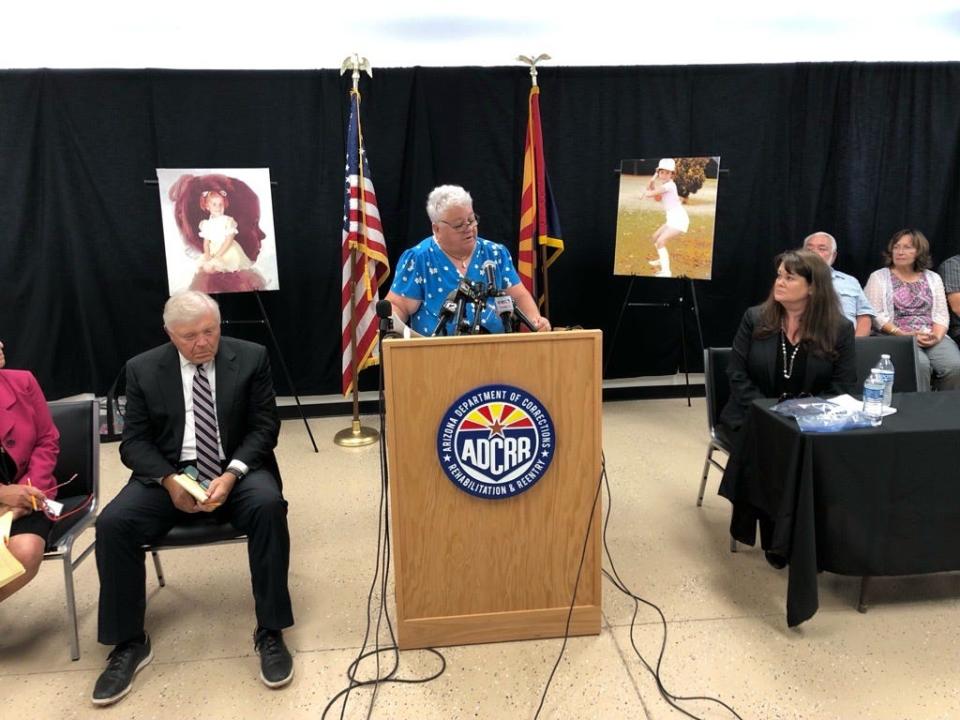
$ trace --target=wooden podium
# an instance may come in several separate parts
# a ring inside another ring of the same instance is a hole
[[[403,649],[562,636],[601,470],[601,331],[562,332],[386,340],[383,345],[387,417],[386,438],[388,453],[399,648]],[[491,383],[517,386],[537,398],[552,418],[555,432],[554,459],[535,485],[516,496],[493,499],[475,497],[455,485],[445,474],[438,455],[438,431],[450,405],[466,392]],[[599,634],[601,608],[601,503],[598,495],[570,627],[570,635]]]

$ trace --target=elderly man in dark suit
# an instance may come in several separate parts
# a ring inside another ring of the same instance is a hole
[[[108,705],[128,694],[135,674],[153,658],[150,639],[144,630],[145,592],[144,545],[164,535],[175,524],[189,521],[195,513],[218,512],[249,536],[248,549],[257,620],[253,643],[260,659],[262,681],[271,688],[282,687],[293,678],[293,663],[280,631],[294,623],[287,583],[289,556],[287,504],[281,493],[278,470],[273,451],[279,434],[279,420],[266,348],[252,343],[220,336],[220,310],[212,297],[188,290],[170,297],[163,311],[164,325],[171,342],[136,356],[126,365],[126,419],[120,450],[121,460],[133,471],[129,482],[101,513],[97,521],[96,556],[100,579],[99,642],[115,646],[93,690],[93,704]],[[178,472],[189,465],[197,466],[201,481],[208,482],[208,501],[199,502],[173,479]]]

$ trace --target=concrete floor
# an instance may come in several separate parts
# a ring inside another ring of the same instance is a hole
[[[618,572],[635,593],[662,607],[669,627],[661,673],[664,684],[674,695],[719,697],[745,718],[871,718],[960,718],[960,675],[957,646],[960,611],[960,573],[876,581],[868,614],[855,612],[859,580],[825,573],[820,578],[820,612],[797,630],[787,629],[784,613],[786,573],[772,569],[755,548],[728,552],[729,504],[715,493],[720,476],[712,474],[703,508],[694,506],[706,435],[704,403],[670,399],[608,403],[604,409],[604,443],[613,501],[607,540]],[[285,634],[295,655],[296,675],[289,687],[274,692],[261,685],[251,638],[254,620],[244,545],[169,551],[162,555],[168,583],[162,590],[149,569],[147,621],[156,659],[137,676],[132,694],[110,709],[93,709],[88,698],[109,650],[96,644],[97,573],[91,557],[76,573],[82,658],[69,661],[60,566],[46,562],[35,582],[0,606],[0,669],[4,718],[309,718],[318,720],[326,704],[345,683],[345,671],[363,640],[366,598],[373,570],[379,492],[378,447],[346,451],[330,441],[349,421],[337,418],[310,420],[321,454],[313,454],[301,420],[285,420],[278,451],[290,507],[292,546],[290,582],[297,624]],[[561,644],[560,639],[445,648],[446,672],[431,683],[381,686],[372,709],[374,718],[532,718]],[[544,718],[682,718],[662,698],[631,646],[632,603],[605,581],[601,635],[570,640],[540,716]],[[663,630],[655,611],[641,606],[632,637],[646,660],[655,665]],[[111,498],[127,478],[113,443],[102,447],[103,498]],[[402,653],[399,676],[424,677],[438,669],[438,660],[424,651]],[[703,719],[734,717],[720,706],[697,699],[683,706]],[[345,718],[366,717],[371,692],[354,691]],[[339,705],[327,717],[339,717]]]

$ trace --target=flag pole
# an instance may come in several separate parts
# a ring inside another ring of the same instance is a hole
[[[535,247],[539,247],[539,254],[534,249],[534,255],[539,255],[539,260],[536,264],[534,272],[534,300],[540,313],[546,317],[550,318],[549,303],[549,293],[547,267],[547,246],[539,243],[539,222],[535,222],[532,241]],[[520,55],[515,59],[530,66],[531,87],[537,87],[538,70],[537,66],[539,62],[552,59],[548,53],[542,53],[534,57]],[[546,212],[546,208],[541,208],[538,202],[537,207],[537,213]]]
[[[351,337],[351,363],[353,380],[352,385],[352,417],[351,426],[337,432],[334,437],[334,444],[343,447],[363,447],[374,443],[378,440],[379,434],[376,429],[361,424],[359,416],[359,404],[358,373],[356,331],[357,326],[354,294],[356,289],[356,282],[353,270],[356,265],[356,248],[351,250],[351,266],[350,297],[351,317],[350,323]]]
[[[350,301],[350,333],[352,380],[352,418],[351,427],[343,429],[335,434],[334,443],[342,447],[362,447],[375,443],[380,436],[376,429],[361,425],[359,414],[359,405],[357,343],[356,337],[357,327],[355,292],[356,292],[356,279],[357,251],[355,245],[350,251],[350,279],[349,283]],[[342,76],[349,68],[352,72],[353,93],[358,92],[361,70],[366,71],[372,79],[372,71],[367,59],[355,54],[344,59],[341,69]]]

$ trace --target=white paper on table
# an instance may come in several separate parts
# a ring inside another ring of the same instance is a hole
[[[424,337],[415,331],[400,319],[395,311],[392,315],[392,321],[394,330],[402,335],[405,339],[409,338]]]
[[[862,411],[863,407],[863,401],[855,398],[848,394],[844,394],[830,399],[827,401],[850,411]],[[885,417],[896,413],[898,409],[888,406],[884,406],[882,410],[882,416]]]

